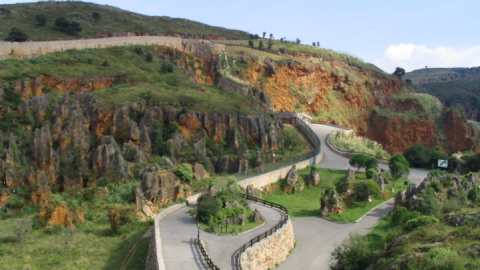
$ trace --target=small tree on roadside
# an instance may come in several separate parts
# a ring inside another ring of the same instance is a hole
[[[270,38],[270,41],[269,39],[267,45],[269,50],[271,50],[273,46],[273,42]]]
[[[315,41],[314,43],[313,41],[312,46],[315,47],[316,45]]]
[[[37,14],[35,17],[36,21],[37,19],[38,25],[42,26],[45,25],[46,21],[47,23],[47,17],[43,14]]]
[[[282,38],[280,40],[283,44],[284,39]]]
[[[367,162],[369,158],[366,156],[362,154],[354,154],[349,161],[350,165],[357,167],[357,172],[361,169],[359,168],[365,167]]]
[[[373,170],[378,171],[378,160],[374,157],[372,157],[368,159],[365,165],[365,168],[368,169],[375,169]]]
[[[253,40],[249,40],[248,42],[248,46],[252,48],[254,47],[254,43]]]
[[[272,38],[273,40],[273,34],[271,32],[269,36],[271,40]]]
[[[4,39],[5,41],[18,42],[23,42],[27,40],[28,38],[28,36],[22,28],[18,27],[13,27],[10,31],[8,36]]]
[[[262,45],[264,45],[263,42],[264,41],[259,41],[259,48],[260,50],[263,49],[264,46]]]
[[[398,67],[397,67],[395,71],[394,70],[393,75],[397,76],[400,79],[406,74],[405,69]]]
[[[395,181],[402,177],[406,177],[410,174],[409,163],[402,154],[396,154],[390,158],[388,165],[389,165],[391,175],[394,181]]]
[[[94,22],[98,22],[101,18],[101,14],[97,12],[93,12],[92,14],[92,18],[96,21]]]
[[[297,44],[300,44],[301,40],[297,38],[296,41]]]
[[[263,32],[263,38],[265,38],[266,34],[266,32]]]
[[[317,47],[320,47],[320,42],[317,42]]]
[[[31,231],[33,224],[33,220],[29,218],[25,219],[21,219],[17,220],[14,224],[14,233],[17,234],[20,243],[24,241],[24,237],[27,233]]]

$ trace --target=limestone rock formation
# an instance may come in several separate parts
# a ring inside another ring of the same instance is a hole
[[[130,174],[127,165],[122,156],[119,150],[118,144],[115,141],[112,136],[104,136],[101,140],[96,150],[93,155],[93,169],[97,174],[99,178],[103,177],[124,178],[128,177]]]
[[[108,216],[110,223],[110,229],[112,233],[116,233],[120,224],[121,220],[121,216],[116,209],[113,209],[108,211]]]
[[[10,193],[9,189],[5,189],[1,192],[0,193],[0,208],[1,208],[6,205],[9,201],[11,197],[11,193]]]
[[[336,214],[344,212],[346,208],[344,203],[341,197],[337,194],[336,190],[332,188],[333,189],[327,189],[322,197],[321,196],[320,202],[321,206],[320,211],[320,215],[324,217],[328,216],[332,214]]]
[[[298,171],[294,169],[293,169],[288,172],[286,181],[289,186],[293,186],[297,181],[298,177]]]
[[[262,194],[261,191],[253,187],[253,185],[248,185],[246,189],[246,194],[250,196],[256,197],[261,199],[262,198]]]
[[[350,181],[355,179],[355,171],[351,169],[348,169],[346,174],[345,181]]]
[[[199,180],[203,178],[208,178],[209,176],[209,175],[205,170],[202,164],[196,163],[195,163],[193,167],[194,174],[194,178],[195,180]]]
[[[233,224],[237,224],[243,226],[245,226],[245,223],[247,220],[244,214],[240,214],[239,216],[235,217],[229,217],[227,220],[227,224],[229,225]]]
[[[320,177],[319,173],[315,170],[311,170],[308,176],[308,181],[309,185],[316,187],[320,181]]]
[[[257,223],[263,222],[267,221],[266,220],[263,216],[258,210],[259,209],[255,209],[251,214],[249,218],[249,221]]]
[[[180,185],[181,181],[171,172],[156,171],[154,172],[148,172],[144,174],[142,180],[138,185],[135,192],[136,198],[136,204],[138,209],[142,209],[144,205],[148,204],[150,201],[154,206],[160,206],[175,201],[175,188]]]

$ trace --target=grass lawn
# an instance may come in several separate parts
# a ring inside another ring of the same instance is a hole
[[[285,194],[281,188],[277,190],[270,195],[263,193],[263,199],[283,205],[288,209],[289,213],[292,218],[320,216],[319,212],[320,206],[319,198],[327,187],[334,185],[338,191],[346,174],[346,170],[333,170],[322,168],[316,168],[320,175],[320,184],[316,187],[306,185],[304,190],[296,194]],[[394,195],[387,185],[388,196],[384,199],[375,199],[365,207],[363,202],[356,202],[355,208],[349,208],[343,213],[327,217],[328,219],[343,222],[354,222],[374,207],[393,197]],[[299,181],[306,181],[311,168],[307,168],[299,171]],[[403,185],[404,179],[400,179],[396,182],[395,189],[395,193],[406,188]],[[365,172],[357,172],[355,181],[360,182],[367,179]],[[274,185],[283,186],[285,179],[274,184]]]
[[[225,227],[221,229],[224,230],[217,235],[234,235],[251,230],[265,223],[265,222],[256,223],[247,220],[247,222],[245,222],[245,226],[243,226],[238,224],[228,225],[226,229],[228,233],[225,233]],[[199,223],[200,227],[206,231],[210,230],[209,229],[209,225],[201,221],[199,221]],[[245,212],[245,217],[249,217],[253,211],[249,210]]]
[[[385,189],[388,195],[384,199],[378,198],[373,199],[371,203],[367,203],[366,207],[364,202],[355,202],[355,206],[352,208],[348,208],[342,213],[326,217],[326,219],[342,222],[354,222],[362,216],[373,208],[381,204],[394,197],[398,191],[407,189],[404,185],[404,181],[409,181],[406,179],[400,178],[402,179],[397,180],[395,184],[395,193],[392,193],[388,185],[386,185]]]
[[[32,231],[26,235],[23,243],[18,242],[17,237],[14,233],[13,228],[16,218],[0,220],[0,269],[116,269],[120,269],[123,263],[127,264],[124,269],[144,269],[143,262],[147,255],[149,246],[150,238],[141,238],[151,224],[135,222],[119,227],[119,232],[113,236],[109,230],[111,226],[107,223],[98,223],[88,222],[89,226],[77,225],[72,240],[67,247],[69,252],[65,253],[65,231],[59,228],[46,230],[40,229]]]
[[[269,201],[275,202],[284,206],[289,210],[289,214],[292,218],[316,216],[319,216],[319,211],[320,207],[319,200],[320,196],[328,186],[339,184],[345,178],[346,171],[342,170],[333,170],[321,168],[317,168],[320,175],[320,182],[317,187],[305,186],[304,190],[298,194],[286,194],[280,189],[276,191],[271,195],[263,194],[263,199]],[[299,181],[305,181],[310,171],[310,167],[299,171]],[[282,185],[284,181],[279,181],[273,185]]]

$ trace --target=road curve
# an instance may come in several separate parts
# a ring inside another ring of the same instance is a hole
[[[348,236],[350,232],[356,231],[365,236],[381,220],[384,215],[393,210],[394,206],[393,201],[389,201],[369,213],[363,218],[361,222],[353,224],[340,224],[316,217],[292,219],[297,245],[294,251],[277,269],[281,270],[300,269],[310,270],[308,269],[323,270],[329,269],[329,261],[335,244],[339,243]],[[327,146],[326,140],[328,135],[332,132],[341,129],[327,125],[313,124],[310,126],[320,139],[322,144],[322,149],[324,156],[322,161],[317,167],[340,169],[346,170],[347,168],[357,169],[349,165],[349,159],[339,155]],[[411,169],[411,173],[409,179],[418,184],[427,176],[428,171],[415,169]],[[381,168],[388,169],[387,164],[380,164]]]
[[[293,252],[277,269],[312,269],[319,270],[328,269],[330,255],[335,245],[347,237],[350,232],[356,231],[363,235],[367,234],[381,219],[385,215],[393,209],[393,202],[390,201],[370,212],[360,223],[352,224],[339,224],[316,217],[292,219],[297,245]],[[195,219],[190,216],[187,211],[195,206],[191,205],[176,211],[163,219],[160,224],[162,246],[166,269],[208,269],[195,243],[198,230]],[[258,208],[261,213],[267,217],[266,225],[247,233],[236,236],[219,237],[201,231],[200,235],[206,244],[206,248],[212,259],[221,269],[236,269],[233,263],[233,257],[240,246],[255,236],[266,231],[277,224],[283,214],[279,211],[257,204],[251,203],[252,209]],[[326,168],[341,169],[345,170],[349,168],[356,169],[349,165],[348,159],[336,153],[327,146],[326,141],[328,134],[339,129],[328,125],[312,124],[310,126],[320,139],[322,144],[323,158],[322,162],[316,166]],[[409,179],[416,183],[420,183],[427,176],[427,171],[412,169]],[[388,169],[388,165],[380,164],[381,168]]]
[[[209,269],[206,265],[195,243],[195,239],[199,231],[196,220],[188,214],[188,210],[193,209],[195,205],[190,206],[180,209],[167,216],[160,222],[160,226],[163,254],[165,265],[168,270],[184,269]],[[200,230],[200,238],[205,241],[206,249],[214,263],[221,269],[236,269],[234,257],[238,249],[252,238],[260,234],[265,232],[279,223],[284,213],[276,209],[264,206],[256,203],[250,202],[250,206],[251,210],[258,209],[267,220],[265,224],[251,231],[235,236],[216,236]]]

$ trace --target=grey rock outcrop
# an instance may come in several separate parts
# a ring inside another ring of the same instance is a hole
[[[320,177],[319,173],[315,170],[311,170],[308,176],[308,181],[309,185],[316,187],[320,181]]]
[[[266,220],[263,216],[258,210],[259,209],[255,209],[251,214],[249,218],[249,221],[257,223],[263,222],[267,221]]]
[[[293,169],[292,170],[291,169],[287,175],[286,181],[289,186],[293,186],[297,181],[298,177],[298,171],[297,171]]]

